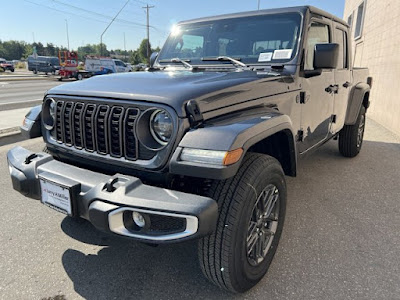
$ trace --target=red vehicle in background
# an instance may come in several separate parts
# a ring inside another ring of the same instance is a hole
[[[9,70],[12,72],[14,72],[14,66],[12,64],[8,63],[7,62],[5,59],[0,59],[0,69],[1,67],[4,71]]]
[[[78,80],[82,80],[84,78],[90,77],[91,75],[90,73],[84,70],[79,70],[78,67],[78,53],[74,51],[59,51],[60,69],[59,73],[60,77],[58,80],[60,81],[64,79],[74,78]]]

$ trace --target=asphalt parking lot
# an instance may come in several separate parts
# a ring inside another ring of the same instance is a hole
[[[278,251],[267,275],[254,289],[243,295],[232,295],[221,291],[204,279],[197,263],[196,242],[181,244],[150,247],[96,231],[90,224],[84,221],[74,221],[42,205],[37,201],[27,199],[12,190],[7,170],[6,153],[13,145],[0,147],[0,199],[2,215],[0,219],[0,299],[7,299],[244,299],[400,299],[400,139],[369,119],[362,152],[356,159],[346,159],[339,155],[336,141],[329,142],[316,152],[300,162],[298,178],[287,178],[289,191],[286,222]],[[18,143],[37,152],[44,146],[40,138]]]

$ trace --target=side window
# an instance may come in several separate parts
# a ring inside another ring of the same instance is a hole
[[[354,38],[357,39],[361,38],[362,36],[363,25],[364,21],[365,9],[365,2],[362,2],[359,6],[357,10],[357,19],[355,25]]]
[[[340,29],[335,29],[335,42],[340,45],[339,46],[339,53],[337,69],[347,69],[348,67],[348,56],[347,37],[347,33],[344,31]]]
[[[307,42],[306,47],[306,51],[305,70],[313,70],[314,68],[314,54],[315,46],[316,44],[329,43],[330,41],[329,26],[325,24],[314,22],[312,22],[310,27],[309,29]]]
[[[347,22],[349,26],[350,30],[352,28],[353,20],[353,12],[348,18]]]

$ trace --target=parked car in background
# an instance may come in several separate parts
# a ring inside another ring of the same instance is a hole
[[[128,72],[132,72],[134,69],[132,65],[133,64],[127,63],[125,63],[128,69]]]
[[[135,64],[134,69],[136,71],[144,71],[148,66],[149,65],[142,63],[140,63],[136,65]]]
[[[8,71],[14,72],[14,68],[13,64],[8,62],[4,59],[0,59],[0,67],[5,71],[10,70]]]
[[[39,72],[43,72],[47,75],[49,73],[56,74],[57,70],[58,72],[60,68],[60,62],[58,57],[44,56],[37,56],[35,59],[33,55],[32,55],[28,57],[28,70],[34,72],[32,73],[37,74]]]
[[[129,72],[130,68],[122,61],[118,59],[106,58],[91,57],[87,57],[85,61],[85,71],[90,72],[94,75],[98,75],[115,73],[128,72]]]

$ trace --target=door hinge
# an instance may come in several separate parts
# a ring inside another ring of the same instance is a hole
[[[331,117],[331,121],[332,123],[336,123],[337,115],[332,115]]]
[[[304,140],[304,132],[303,130],[299,130],[298,132],[297,139],[299,142],[303,142]]]

